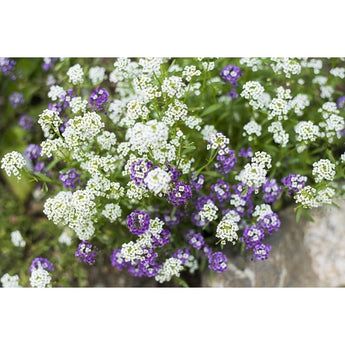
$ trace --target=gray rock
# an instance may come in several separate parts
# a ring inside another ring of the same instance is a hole
[[[282,225],[279,231],[271,236],[267,242],[272,245],[270,259],[263,261],[251,261],[249,256],[243,256],[229,257],[228,270],[221,274],[205,272],[202,277],[202,287],[324,287],[345,286],[345,202],[338,202],[340,209],[333,207],[316,209],[311,212],[314,222],[309,222],[303,218],[297,223],[295,219],[295,213],[293,208],[288,208],[280,213],[280,217]]]

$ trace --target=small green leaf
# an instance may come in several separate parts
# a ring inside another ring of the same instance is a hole
[[[223,107],[223,103],[215,103],[217,104],[213,104],[205,109],[201,114],[200,117],[205,116],[214,112],[222,108]]]

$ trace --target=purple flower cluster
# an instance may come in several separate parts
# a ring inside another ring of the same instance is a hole
[[[238,79],[243,76],[243,74],[240,67],[233,65],[227,65],[227,66],[223,68],[223,69],[220,73],[221,78],[225,81],[229,82],[232,86],[236,87],[238,84]]]
[[[288,194],[291,195],[293,191],[294,192],[298,192],[299,190],[304,188],[307,181],[307,177],[297,174],[289,174],[288,176],[283,178],[281,181],[283,185],[288,187]]]
[[[135,210],[127,216],[127,225],[131,233],[132,233],[139,236],[146,232],[149,228],[150,224],[150,215],[143,211]]]
[[[140,159],[139,160],[131,165],[131,167],[130,178],[134,181],[137,186],[145,186],[145,184],[144,180],[149,172],[153,165],[151,161],[149,161],[145,162],[144,160]]]
[[[238,154],[239,157],[248,158],[254,157],[253,156],[253,151],[251,147],[246,148],[248,149],[242,148],[241,148],[239,153]]]
[[[205,242],[204,238],[201,233],[194,233],[194,231],[193,230],[189,230],[187,233],[185,238],[188,243],[189,244],[194,248],[200,251],[205,244]]]
[[[198,175],[197,177],[195,172],[193,172],[191,176],[192,177],[190,181],[190,185],[197,191],[195,192],[199,192],[202,188],[204,184],[205,180],[204,175]]]
[[[25,152],[26,157],[32,161],[34,161],[39,158],[39,157],[41,153],[41,147],[35,144],[29,144],[26,149]]]
[[[119,248],[120,249],[115,249],[112,253],[110,257],[111,265],[115,267],[120,271],[128,266],[121,254],[121,249]]]
[[[171,180],[172,181],[177,182],[179,176],[183,174],[178,170],[177,169],[177,168],[169,164],[168,164],[166,165],[170,174]]]
[[[183,266],[189,259],[189,258],[191,255],[190,251],[188,247],[187,247],[182,250],[183,249],[176,249],[173,255],[174,258],[178,259],[182,262]]]
[[[280,227],[280,220],[277,214],[276,213],[266,214],[263,218],[259,219],[258,226],[267,231],[269,235],[272,235],[273,231],[278,231]]]
[[[209,264],[208,267],[213,271],[218,272],[216,273],[221,273],[227,270],[227,259],[226,255],[221,252],[215,252],[210,255],[209,254],[208,260]]]
[[[161,216],[162,221],[164,222],[167,227],[171,228],[179,224],[181,219],[183,215],[183,212],[179,209],[175,209],[175,211],[173,214],[170,209],[169,212],[170,213],[163,213]]]
[[[279,186],[275,179],[273,178],[269,179],[267,178],[265,183],[264,183],[262,187],[263,195],[264,193],[263,199],[265,203],[273,203],[279,198],[282,188],[282,186]]]
[[[77,184],[81,183],[80,176],[81,178],[81,174],[76,173],[76,169],[74,168],[67,172],[59,175],[59,178],[63,185],[66,189],[70,189],[75,190],[76,188],[76,184]]]
[[[342,96],[338,98],[336,102],[338,108],[341,109],[345,107],[345,96]]]
[[[220,73],[221,78],[226,82],[228,82],[234,87],[226,94],[233,99],[238,98],[238,94],[236,91],[235,87],[239,86],[238,85],[238,79],[243,76],[243,74],[240,67],[233,65],[226,65]]]
[[[36,161],[34,168],[34,172],[40,173],[43,172],[44,168],[45,170],[45,163],[40,161],[38,161],[37,163]]]
[[[243,242],[247,243],[246,244],[246,248],[249,249],[253,248],[256,244],[260,243],[263,238],[264,240],[264,229],[258,226],[254,225],[250,227],[246,227],[243,232]]]
[[[177,182],[173,188],[170,191],[167,196],[167,201],[171,204],[176,207],[178,207],[184,204],[189,201],[192,195],[192,187],[182,182]]]
[[[245,211],[247,211],[247,216],[250,217],[253,211],[254,206],[253,203],[252,199],[251,199],[254,192],[254,188],[253,187],[249,187],[243,183],[239,183],[237,184],[232,186],[235,195],[238,195],[241,201],[241,204],[235,207],[234,210],[235,211],[242,217],[245,215]]]
[[[216,158],[217,162],[214,164],[216,171],[224,175],[226,175],[231,171],[235,164],[236,164],[237,160],[235,153],[235,151],[230,149],[229,147],[224,148],[220,154],[220,150]]]
[[[9,101],[12,107],[15,109],[17,108],[24,103],[24,98],[22,93],[18,92],[13,92],[9,97]]]
[[[170,242],[170,231],[163,228],[159,235],[155,235],[154,234],[152,243],[154,247],[160,248],[164,246]]]
[[[24,114],[20,116],[18,124],[25,130],[28,131],[32,130],[34,127],[35,120],[31,117],[28,115]]]
[[[57,58],[46,58],[45,57],[44,62],[42,65],[42,69],[45,71],[47,71],[54,68],[54,64],[57,60]]]
[[[272,247],[271,246],[267,244],[260,243],[256,245],[255,246],[253,250],[253,258],[256,259],[260,260],[264,260],[268,259],[270,251]]]
[[[83,242],[79,243],[77,251],[75,253],[75,257],[78,257],[79,262],[85,262],[85,263],[90,265],[95,263],[96,258],[98,251],[98,249],[92,245],[92,244],[87,241],[81,241]]]
[[[4,76],[8,77],[13,81],[17,79],[17,77],[15,69],[16,65],[16,61],[12,59],[8,58],[1,58],[0,56],[0,71]]]
[[[89,98],[89,103],[92,107],[98,111],[102,112],[105,110],[107,102],[109,101],[109,95],[108,91],[104,88],[99,88],[101,89],[97,89],[93,90]]]
[[[225,201],[229,201],[230,197],[230,184],[222,180],[218,179],[216,184],[211,185],[211,190],[218,200],[221,203]]]
[[[30,272],[31,272],[37,269],[42,268],[49,271],[54,271],[54,269],[53,265],[48,259],[41,257],[36,257],[32,262],[29,268]]]

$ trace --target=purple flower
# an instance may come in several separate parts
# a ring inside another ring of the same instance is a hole
[[[26,149],[25,152],[26,156],[32,161],[36,160],[40,155],[41,151],[41,147],[35,144],[29,144]]]
[[[237,161],[236,155],[234,150],[230,150],[227,146],[222,152],[218,154],[216,158],[217,162],[215,163],[214,164],[216,171],[224,175],[227,175],[232,169],[236,163]]]
[[[171,180],[172,181],[177,182],[178,177],[182,174],[181,172],[174,167],[169,164],[167,164],[168,171],[170,172]]]
[[[199,212],[194,212],[193,214],[192,212],[191,218],[191,222],[198,227],[204,227],[207,223],[207,221],[205,220],[201,220],[201,216],[200,216]]]
[[[219,202],[228,201],[230,198],[230,193],[229,191],[230,187],[229,183],[226,182],[222,180],[218,179],[216,184],[211,185],[211,190],[217,198]]]
[[[198,250],[202,250],[200,249],[204,246],[205,242],[204,238],[201,233],[194,233],[194,231],[190,229],[186,235],[186,241],[194,248]]]
[[[248,158],[254,157],[253,156],[253,151],[251,147],[246,148],[248,149],[242,148],[241,148],[239,153],[238,154],[239,157]]]
[[[208,244],[204,244],[203,249],[202,247],[202,252],[206,257],[210,257],[208,256],[212,255],[213,252],[211,248]]]
[[[192,190],[190,186],[182,182],[177,182],[172,190],[168,193],[167,197],[167,201],[171,204],[176,207],[180,206],[188,202],[192,195]]]
[[[144,160],[140,159],[139,160],[131,165],[131,167],[130,178],[134,181],[137,186],[145,186],[145,184],[144,180],[149,172],[153,165],[151,161],[145,162]]]
[[[244,75],[243,74],[241,71],[240,67],[233,65],[227,65],[227,66],[223,68],[224,69],[220,72],[220,76],[221,76],[223,80],[229,82],[232,86],[236,87],[238,84],[237,82],[240,77]]]
[[[36,257],[32,262],[29,269],[31,273],[34,270],[41,268],[52,272],[54,269],[53,265],[48,259],[41,257]]]
[[[9,101],[12,107],[15,109],[17,108],[24,103],[24,98],[22,93],[17,92],[13,92],[9,97]]]
[[[198,192],[203,186],[205,180],[203,175],[194,176],[197,174],[194,171],[191,176],[192,176],[190,183],[192,187],[193,188]]]
[[[156,276],[158,272],[162,265],[161,264],[158,259],[158,255],[155,251],[154,253],[152,248],[150,248],[147,252],[144,259],[133,265],[129,263],[128,271],[132,276],[139,277],[145,276],[147,277],[151,277]]]
[[[4,76],[8,77],[12,80],[16,80],[17,77],[15,71],[16,61],[12,59],[8,58],[1,58],[0,56],[0,72],[2,72]]]
[[[299,190],[304,188],[305,184],[307,181],[307,177],[297,174],[290,174],[286,177],[285,177],[281,180],[282,184],[288,187],[288,194],[292,195],[292,191],[294,192],[298,192]]]
[[[149,228],[150,224],[150,215],[143,211],[135,210],[127,216],[127,225],[130,231],[134,234],[139,236],[146,232]]]
[[[246,247],[247,249],[252,248],[257,244],[263,239],[264,239],[264,229],[256,225],[252,225],[254,226],[244,228],[243,237],[241,238],[242,242],[246,242]]]
[[[25,130],[29,131],[33,129],[35,121],[33,118],[25,114],[24,114],[20,116],[18,124]]]
[[[95,263],[96,258],[98,250],[95,246],[93,249],[93,245],[87,241],[81,241],[83,242],[79,243],[77,251],[75,253],[75,257],[78,257],[79,262],[85,262],[85,263],[90,265],[94,263]]]
[[[258,243],[260,244],[256,244],[253,250],[253,258],[260,260],[264,260],[268,259],[270,251],[272,247],[269,245],[268,244],[266,245],[262,243]]]
[[[342,96],[338,98],[336,102],[338,108],[342,109],[343,107],[344,109],[345,103],[345,96]]]
[[[203,208],[203,207],[209,200],[215,203],[215,198],[211,195],[209,196],[199,196],[197,200],[196,201],[196,207],[197,211],[201,211]]]
[[[174,226],[179,224],[180,222],[181,217],[183,216],[183,212],[179,209],[175,209],[175,213],[174,214],[168,213],[164,213],[164,214],[160,216],[163,221],[167,227],[171,228]]]
[[[259,220],[258,225],[260,227],[268,232],[270,236],[273,232],[274,231],[278,231],[280,227],[280,220],[277,213],[273,213],[265,215],[262,219]]]
[[[263,199],[265,203],[272,203],[276,201],[279,197],[282,189],[282,186],[279,186],[275,179],[274,178],[270,179],[267,178],[265,183],[263,184],[262,189],[264,194]]]
[[[159,235],[155,235],[153,236],[152,245],[155,247],[159,248],[164,246],[170,242],[170,231],[167,230],[163,228]]]
[[[44,170],[45,166],[44,162],[36,162],[35,166],[34,167],[34,172],[40,173]]]
[[[97,89],[93,90],[89,98],[89,104],[94,108],[99,111],[103,111],[105,108],[107,101],[108,103],[109,98],[109,94],[105,88],[99,88],[101,89]]]
[[[189,249],[187,247],[182,250],[183,249],[178,249],[174,252],[173,257],[180,260],[181,261],[183,265],[187,262],[191,254],[190,253]]]
[[[112,253],[110,257],[111,265],[119,269],[120,271],[128,266],[128,263],[126,262],[125,261],[121,254],[121,248],[119,249],[115,249]]]
[[[54,64],[57,60],[57,58],[46,58],[45,57],[44,62],[42,65],[42,69],[45,71],[47,71],[53,68],[54,66]]]
[[[221,273],[227,270],[227,259],[226,255],[221,252],[215,252],[209,256],[208,259],[209,264],[208,267],[213,271],[218,272],[216,273]]]
[[[59,178],[63,185],[66,189],[76,189],[76,184],[80,183],[82,181],[78,178],[81,177],[81,174],[78,174],[77,175],[75,167],[67,172],[59,175]]]
[[[235,88],[233,88],[228,92],[226,93],[231,99],[235,99],[238,98],[238,94]]]

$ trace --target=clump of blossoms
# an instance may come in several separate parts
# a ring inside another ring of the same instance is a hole
[[[77,264],[104,265],[104,256],[115,269],[128,271],[132,276],[152,278],[159,284],[171,283],[185,285],[184,278],[204,267],[220,274],[227,270],[229,254],[246,252],[249,260],[266,260],[278,250],[268,243],[271,236],[276,236],[281,226],[278,210],[295,202],[298,219],[301,214],[307,215],[308,209],[330,204],[344,195],[344,178],[345,95],[340,91],[345,69],[345,59],[267,58],[118,58],[109,64],[90,66],[81,59],[59,61],[44,60],[52,76],[46,86],[47,107],[37,114],[35,133],[41,136],[41,142],[27,141],[25,151],[5,153],[0,165],[9,176],[28,177],[42,185],[44,203],[43,212],[54,225],[65,229],[57,238],[59,245],[72,248]],[[50,286],[52,266],[42,258],[32,264],[30,284],[37,287]],[[35,121],[23,113],[18,124],[30,134],[35,125]],[[11,240],[14,246],[23,247],[23,241],[16,232]],[[12,106],[19,110],[23,100],[18,95],[12,99]],[[54,270],[54,284],[58,273]]]

